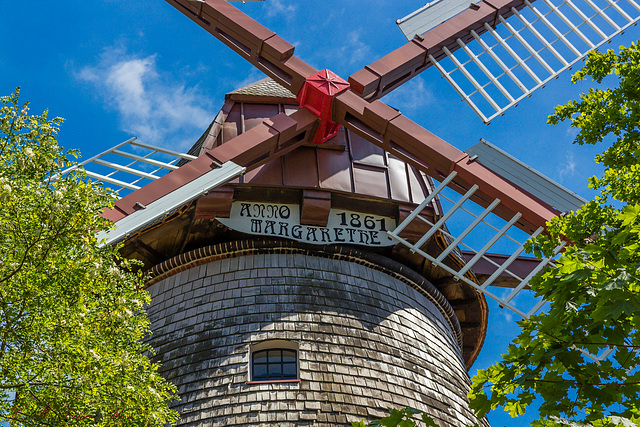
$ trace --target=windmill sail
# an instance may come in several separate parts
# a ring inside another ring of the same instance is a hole
[[[529,281],[549,265],[553,265],[554,259],[564,248],[567,243],[563,241],[553,249],[551,256],[543,259],[527,258],[524,262],[521,256],[525,249],[525,242],[545,231],[542,225],[531,233],[524,232],[516,226],[524,215],[518,211],[510,218],[497,214],[503,208],[501,199],[485,200],[482,206],[471,199],[479,187],[473,184],[464,194],[452,189],[457,172],[453,172],[445,177],[421,204],[417,207],[392,231],[387,232],[390,236],[437,267],[451,274],[454,280],[463,282],[482,294],[525,319],[529,318],[542,310],[546,303],[545,299],[532,297]],[[486,142],[482,142],[466,151],[470,154],[474,153],[474,161],[483,161],[502,173],[509,171],[547,186],[545,190],[535,195],[546,203],[576,209],[584,200],[533,169]],[[414,242],[400,236],[402,231],[416,222],[428,224],[429,230]],[[425,214],[432,200],[437,200],[443,213],[436,221],[431,222]],[[597,356],[584,349],[573,346],[587,357],[599,363],[611,355],[614,349],[608,349]],[[439,241],[442,251],[436,254],[430,253],[426,243],[434,237]],[[465,263],[453,264],[446,256],[457,251],[467,259]],[[482,278],[477,274],[481,270],[486,270]]]
[[[140,142],[133,137],[73,166],[62,171],[61,175],[67,174],[79,168],[83,168],[88,178],[94,182],[102,184],[111,189],[118,199],[142,187],[147,184],[160,178],[169,172],[178,169],[182,161],[189,161],[197,158],[188,154]]]
[[[512,267],[524,250],[524,243],[530,237],[535,237],[545,229],[541,226],[531,234],[523,233],[514,226],[522,217],[521,213],[516,213],[508,220],[503,220],[496,215],[496,210],[500,209],[501,199],[495,199],[484,209],[472,201],[471,197],[478,188],[475,184],[463,196],[449,189],[449,185],[456,175],[455,170],[442,181],[423,203],[416,208],[395,230],[388,232],[390,236],[439,267],[451,274],[456,280],[462,281],[524,318],[528,318],[539,311],[544,305],[544,300],[539,300],[526,309],[512,302],[521,292],[528,288],[528,281],[552,261],[552,257],[536,261],[537,265],[524,277]],[[409,225],[414,221],[426,222],[430,229],[415,242],[410,242],[399,235]],[[420,214],[436,197],[443,206],[443,216],[436,222],[431,222]],[[474,265],[479,262],[486,262],[493,266],[493,272],[480,285],[472,274]],[[513,284],[513,289],[505,296],[500,296],[488,286],[497,284],[499,276],[508,276]],[[453,266],[447,259],[447,254],[460,249],[466,251],[470,259],[464,264]],[[422,245],[439,234],[444,250],[436,256],[429,253]],[[500,263],[489,254],[497,250],[501,253],[507,253],[508,257]],[[554,249],[554,257],[565,246],[564,242]],[[453,225],[457,227],[455,231],[448,229]]]
[[[534,3],[526,0],[519,6],[512,6],[499,10],[493,23],[484,22],[481,28],[468,30],[467,36],[457,37],[453,46],[442,48],[444,55],[428,55],[429,60],[441,73],[483,121],[487,123],[521,101],[584,58],[589,51],[596,50],[629,27],[636,24],[640,16],[640,5],[634,0],[540,0]],[[404,26],[411,25],[412,31],[419,32],[433,27],[433,22],[452,17],[451,13],[433,18],[417,12],[404,22]]]

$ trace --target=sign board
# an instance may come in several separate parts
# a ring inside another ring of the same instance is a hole
[[[219,222],[228,227],[241,232],[250,234],[291,239],[301,242],[320,245],[335,244],[350,244],[377,247],[390,246],[397,242],[388,236],[387,231],[395,229],[397,223],[393,218],[338,209],[331,209],[326,227],[310,226],[300,224],[300,205],[289,204],[263,203],[236,201],[232,206],[229,218],[216,218]]]

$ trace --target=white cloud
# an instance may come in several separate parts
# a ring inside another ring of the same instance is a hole
[[[514,312],[510,308],[504,307],[500,307],[497,315],[501,321],[505,321],[509,323],[513,321],[514,317],[513,316]],[[495,289],[494,291],[498,298],[503,300],[507,298],[512,291],[511,289]],[[510,301],[510,304],[515,307],[519,298],[522,295],[520,294]]]
[[[570,176],[575,174],[576,170],[576,164],[573,153],[567,151],[565,158],[565,162],[561,163],[558,169],[558,179],[561,183],[565,176]]]
[[[121,129],[150,144],[168,146],[183,150],[188,149],[208,126],[215,112],[211,110],[210,101],[198,93],[197,87],[187,88],[185,83],[176,79],[169,73],[158,69],[155,55],[144,57],[138,57],[126,54],[120,50],[113,49],[105,52],[96,66],[84,66],[76,75],[78,79],[90,83],[97,89],[97,93],[119,114]]]
[[[568,127],[566,130],[566,135],[572,139],[576,139],[574,138],[578,135],[579,131],[577,128],[573,127]]]
[[[347,62],[350,64],[360,63],[365,59],[369,57],[370,47],[360,39],[361,31],[350,31],[343,40],[344,44],[341,49],[342,58],[347,58]]]
[[[268,18],[277,17],[283,17],[287,19],[291,19],[296,11],[298,6],[294,4],[287,4],[281,0],[269,0],[269,5],[267,6],[266,15]]]
[[[434,97],[433,93],[422,77],[418,76],[400,86],[382,99],[382,101],[406,114],[414,114],[418,113],[434,101]]]

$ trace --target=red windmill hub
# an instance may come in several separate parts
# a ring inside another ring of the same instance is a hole
[[[323,69],[307,78],[297,96],[300,106],[304,108],[319,118],[321,122],[315,137],[312,142],[316,144],[321,144],[337,135],[340,125],[332,120],[332,116],[333,100],[336,96],[345,91],[350,87],[349,83],[328,69]]]

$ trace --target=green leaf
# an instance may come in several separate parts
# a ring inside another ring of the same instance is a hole
[[[424,413],[422,415],[422,420],[425,424],[426,427],[439,427],[433,419],[433,418]]]
[[[602,321],[606,319],[615,320],[620,318],[624,314],[631,316],[637,312],[637,308],[635,304],[631,301],[616,301],[609,303],[605,303],[600,307],[594,311],[593,315],[594,319],[598,321]]]

